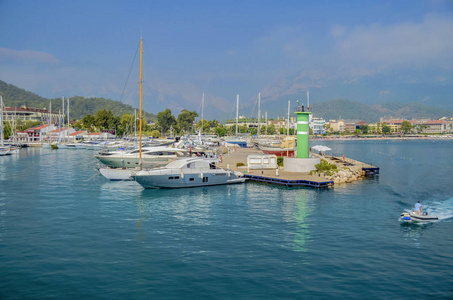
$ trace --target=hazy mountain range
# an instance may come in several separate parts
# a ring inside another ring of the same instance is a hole
[[[435,119],[442,117],[453,117],[453,112],[443,107],[430,106],[422,103],[396,103],[392,102],[377,104],[366,104],[361,102],[341,99],[319,102],[310,98],[310,109],[315,117],[321,117],[327,120],[333,119],[362,120],[369,122],[377,122],[382,117],[390,117],[400,119],[428,118]],[[70,113],[71,119],[80,119],[87,114],[94,114],[101,109],[111,110],[114,114],[119,115],[126,113],[134,114],[134,106],[113,100],[101,98],[76,96],[70,98]],[[24,105],[33,108],[48,109],[52,100],[52,110],[56,111],[61,109],[61,99],[48,99],[4,82],[0,80],[0,93],[3,97],[4,105],[8,107],[18,107]],[[288,109],[288,98],[297,99],[297,97],[288,92],[284,96],[263,97],[261,103],[261,112],[264,117],[264,111],[268,111],[268,118],[286,117]],[[216,113],[213,113],[212,106],[205,111],[204,118],[210,120],[216,119],[222,121],[235,117],[236,111],[236,105],[232,105],[230,110],[222,102],[222,110],[216,109]],[[177,116],[182,109],[196,110],[200,115],[201,99],[197,101],[185,102],[180,97],[178,101],[172,101],[178,104],[176,109],[174,105],[168,105],[172,110],[173,115]],[[257,98],[240,105],[240,115],[248,117],[258,117]],[[144,112],[146,120],[156,120],[156,115]],[[291,114],[297,105],[296,100],[292,100],[290,108]],[[301,99],[300,104],[306,104],[306,99]],[[209,103],[205,103],[205,107],[209,107]],[[269,95],[269,90],[264,93]],[[166,109],[163,105],[161,110]],[[147,106],[144,106],[145,111]]]

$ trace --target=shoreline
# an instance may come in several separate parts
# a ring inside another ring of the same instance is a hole
[[[310,136],[310,140],[431,140],[429,139],[438,140],[453,140],[453,135],[450,135],[446,136],[386,136],[378,137],[348,136],[347,137],[341,136],[330,136],[322,137],[314,136]]]

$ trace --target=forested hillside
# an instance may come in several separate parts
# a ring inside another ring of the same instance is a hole
[[[4,82],[0,80],[0,95],[2,95],[4,104],[7,107],[15,107],[26,106],[31,108],[48,109],[51,103],[52,107],[52,111],[57,111],[62,109],[62,102],[61,98],[57,99],[47,99],[33,93]],[[121,102],[102,98],[87,98],[79,96],[69,98],[70,112],[70,118],[77,120],[81,119],[88,114],[94,115],[97,111],[102,109],[111,110],[114,115],[118,115],[120,116],[127,113],[134,114],[134,108],[130,105],[125,104]],[[156,115],[145,112],[143,112],[144,119],[149,122],[154,122],[158,119]]]
[[[356,120],[363,120],[367,122],[378,122],[381,117],[400,119],[409,119],[424,118],[437,119],[444,116],[451,117],[453,116],[453,112],[440,108],[433,107],[420,103],[385,103],[377,105],[371,105],[362,103],[357,101],[345,100],[333,100],[326,102],[315,103],[310,109],[315,117],[321,117],[327,120],[335,119]]]

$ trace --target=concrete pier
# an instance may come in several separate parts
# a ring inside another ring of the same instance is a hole
[[[264,155],[262,151],[252,148],[242,148],[238,147],[234,149],[230,149],[230,153],[226,155],[222,155],[222,162],[218,165],[223,168],[241,172],[251,181],[261,182],[289,186],[304,186],[320,188],[331,187],[336,183],[347,183],[351,181],[340,181],[330,176],[314,175],[310,175],[309,171],[305,172],[293,172],[280,168],[277,170],[248,170],[247,165],[247,159],[248,155]],[[327,160],[330,164],[336,164],[339,169],[345,167],[357,173],[373,176],[379,174],[379,168],[375,166],[345,157],[321,156],[319,154],[311,153],[314,158]],[[238,163],[242,163],[242,166],[237,166]]]
[[[284,169],[272,170],[247,170],[247,157],[252,154],[257,155],[263,155],[264,153],[258,149],[242,148],[237,148],[228,155],[222,155],[222,162],[218,165],[226,170],[229,166],[229,170],[238,171],[244,173],[246,178],[252,181],[263,182],[289,186],[296,186],[325,187],[333,186],[333,180],[327,180],[323,177],[313,175],[309,175],[309,172],[295,172],[285,171]],[[237,166],[238,163],[243,163],[245,166]]]

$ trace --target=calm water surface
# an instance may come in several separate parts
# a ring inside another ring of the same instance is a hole
[[[335,141],[311,142],[330,146],[335,153],[378,165],[381,169],[381,176],[327,190],[282,187],[253,183],[238,185],[176,190],[145,190],[133,182],[108,182],[94,169],[97,162],[92,151],[68,150],[24,149],[18,156],[0,157],[0,299],[56,298],[61,299],[148,299],[152,298],[179,299],[293,299],[297,298],[338,299],[389,299],[424,298],[453,299],[453,166],[452,161],[453,141],[407,141]],[[417,200],[442,219],[438,222],[421,226],[404,226],[397,220],[401,212],[412,207]]]

